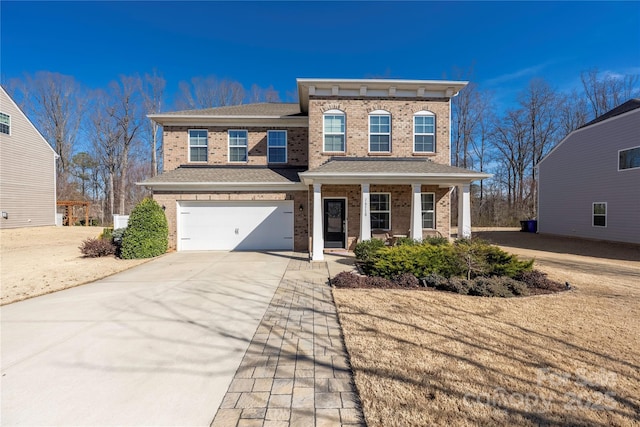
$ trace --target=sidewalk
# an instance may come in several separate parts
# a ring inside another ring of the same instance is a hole
[[[284,276],[253,338],[215,417],[212,426],[305,426],[364,426],[365,422],[355,388],[330,288],[327,283],[330,269],[332,274],[338,269],[349,269],[349,265],[341,265],[336,257],[328,256],[328,262],[310,263],[303,257],[291,259]]]

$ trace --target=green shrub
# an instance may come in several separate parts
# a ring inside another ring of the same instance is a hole
[[[505,276],[513,278],[526,271],[531,271],[534,260],[524,261],[518,260],[517,256],[506,252],[498,247],[480,239],[459,239],[454,244],[454,252],[458,260],[458,265],[462,266],[462,274],[469,279],[480,276]]]
[[[104,228],[102,233],[99,235],[98,239],[102,240],[111,241],[112,241],[112,238],[113,228],[109,227],[108,228]]]
[[[419,240],[413,239],[409,237],[400,237],[396,239],[395,244],[397,246],[414,246],[421,245],[423,241]]]
[[[115,254],[115,247],[111,241],[107,240],[91,238],[82,242],[82,244],[79,248],[82,253],[85,257],[99,257],[111,255]]]
[[[359,242],[354,249],[354,253],[357,259],[365,262],[371,259],[372,255],[380,249],[385,247],[384,241],[380,239],[373,238],[371,239]]]
[[[168,227],[166,218],[164,212],[158,203],[150,198],[144,198],[132,211],[129,218],[128,225],[123,234],[120,255],[123,259],[148,258],[160,255],[166,252],[168,245]]]
[[[364,270],[368,275],[385,277],[389,279],[404,273],[410,273],[417,277],[424,277],[433,273],[448,277],[455,275],[460,273],[460,267],[450,245],[435,246],[427,245],[413,246],[403,245],[401,246],[387,247],[379,249],[365,265]]]
[[[444,237],[434,236],[430,236],[428,237],[427,237],[422,240],[422,244],[427,244],[435,246],[447,245],[450,243],[448,238]]]

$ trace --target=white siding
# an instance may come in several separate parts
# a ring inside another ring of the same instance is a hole
[[[618,171],[618,150],[640,145],[640,108],[630,112],[573,132],[539,165],[539,191],[538,232],[544,233],[623,242],[640,243],[640,169]],[[592,227],[592,202],[607,202],[607,227]]]
[[[0,86],[0,111],[11,116],[11,135],[0,133],[0,210],[8,213],[8,219],[0,218],[0,228],[15,228],[33,226],[44,226],[55,225],[56,215],[55,154],[53,150],[4,90]]]

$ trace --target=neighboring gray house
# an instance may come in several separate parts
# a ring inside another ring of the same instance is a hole
[[[640,244],[640,99],[632,99],[597,118],[571,133],[539,163],[538,233],[572,236],[584,238]]]
[[[51,226],[56,224],[56,161],[57,155],[40,133],[1,86],[0,87],[0,228],[15,228],[35,226]]]

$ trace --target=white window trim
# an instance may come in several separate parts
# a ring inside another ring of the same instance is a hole
[[[608,209],[607,202],[594,202],[592,203],[591,216],[591,223],[592,227],[603,228],[607,228],[608,224]],[[600,214],[596,214],[594,213],[594,209],[596,204],[604,204],[605,208],[605,213],[604,215]],[[603,226],[599,225],[595,225],[593,221],[596,215],[599,216],[604,216],[605,220],[605,225]]]
[[[10,132],[6,133],[0,132],[1,133],[8,136],[11,136],[11,127],[12,129],[11,122],[11,115],[3,112],[0,112],[1,113],[6,116],[7,116],[8,120],[8,124],[7,124],[9,131]]]
[[[196,128],[192,129],[188,129],[188,159],[189,163],[207,163],[209,159],[208,144],[208,129]],[[205,139],[206,141],[206,145],[202,146],[193,146],[196,147],[202,148],[204,147],[206,151],[206,160],[202,161],[203,160],[192,160],[191,157],[191,132],[193,131],[205,131],[206,135]]]
[[[433,212],[433,227],[431,228],[424,228],[424,223],[421,216],[421,223],[423,227],[423,230],[435,230],[437,229],[436,216],[436,201],[435,192],[422,192],[421,195],[421,215],[425,213],[426,212]],[[426,211],[422,209],[422,195],[427,195],[429,194],[433,196],[433,210],[431,211]]]
[[[329,152],[342,153],[346,152],[346,115],[344,111],[336,109],[332,109],[324,112],[322,120],[323,128],[323,152]],[[327,115],[334,116],[340,115],[344,117],[344,132],[338,133],[334,132],[328,133],[326,132],[325,123],[325,116],[329,116]],[[343,135],[343,146],[344,144],[343,150],[339,151],[331,150],[327,150],[325,143],[327,135]]]
[[[634,146],[636,147],[631,147],[619,150],[618,149],[617,163],[618,167],[618,171],[624,171],[640,169],[640,167],[637,167],[620,169],[620,153],[624,151],[627,151],[635,149],[640,149],[640,146]]]
[[[367,121],[368,119],[368,153],[392,153],[392,120],[391,113],[385,110],[374,110],[368,114]],[[371,136],[373,135],[371,131],[371,116],[389,116],[389,130],[388,134],[386,133],[375,133],[375,135],[389,135],[389,151],[371,151]]]
[[[228,163],[244,164],[248,163],[249,159],[248,152],[249,138],[248,129],[228,129],[227,134],[227,159]],[[234,145],[233,146],[230,144],[231,140],[230,136],[230,132],[246,132],[246,142],[247,142],[246,146]],[[246,154],[246,160],[242,161],[232,161],[230,154],[232,146],[234,148],[240,147],[244,147]]]
[[[287,130],[268,130],[267,133],[267,161],[268,163],[279,164],[286,164],[288,161],[288,134]],[[270,160],[269,141],[270,140],[269,135],[275,132],[284,132],[285,138],[285,143],[284,147],[280,147],[280,146],[273,148],[284,148],[285,155],[284,157],[284,161],[282,162],[278,162],[272,161]]]
[[[413,117],[413,153],[417,154],[428,153],[436,153],[436,117],[434,113],[426,110],[421,110],[423,111],[416,112]],[[423,117],[425,116],[430,116],[434,118],[434,129],[433,133],[416,133],[416,117]],[[433,151],[416,151],[416,147],[415,138],[418,135],[433,135]]]
[[[392,209],[391,200],[391,193],[389,192],[370,192],[370,200],[372,195],[387,195],[388,197],[388,204],[389,210],[387,211],[373,210],[372,206],[370,201],[370,219],[371,217],[372,219],[372,214],[377,213],[384,213],[388,212],[389,216],[389,228],[385,228],[380,230],[390,231],[392,228],[392,222],[391,213]],[[371,229],[373,230],[377,230],[380,228],[373,227],[373,224],[371,224]]]

